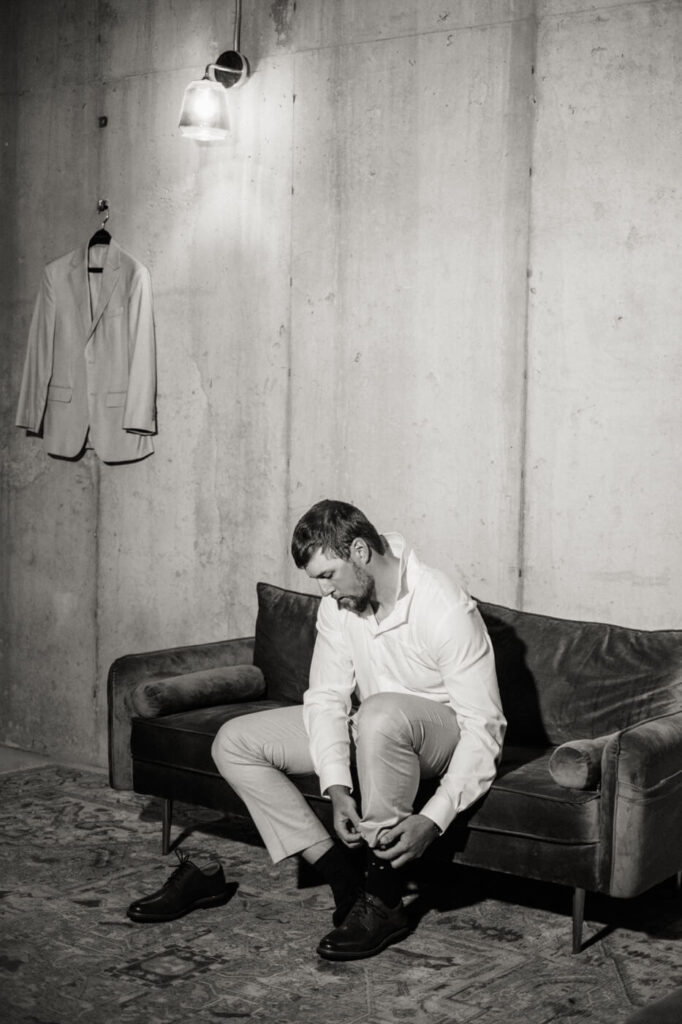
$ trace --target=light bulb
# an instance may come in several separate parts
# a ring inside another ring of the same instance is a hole
[[[185,89],[179,123],[180,131],[183,136],[202,141],[217,141],[225,139],[229,130],[229,117],[226,91],[222,85],[206,77],[204,79],[191,82]]]

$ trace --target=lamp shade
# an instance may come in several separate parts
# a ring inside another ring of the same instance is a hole
[[[179,127],[183,136],[203,141],[216,141],[225,139],[229,130],[228,104],[226,90],[217,82],[205,77],[204,79],[193,81],[186,87],[181,108]]]

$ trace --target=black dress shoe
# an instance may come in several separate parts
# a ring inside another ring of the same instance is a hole
[[[378,897],[362,892],[341,925],[333,930],[321,940],[317,948],[318,954],[325,959],[337,961],[355,960],[374,956],[409,934],[410,929],[402,901],[395,909],[388,908]]]
[[[176,851],[180,863],[162,887],[153,894],[135,901],[128,907],[127,915],[132,921],[140,923],[155,923],[175,920],[195,910],[223,905],[228,902],[231,893],[226,884],[222,866],[218,863],[209,864],[204,871],[191,862],[187,854]]]
[[[360,889],[358,888],[348,899],[337,904],[332,915],[332,922],[336,930],[345,920],[357,900]]]

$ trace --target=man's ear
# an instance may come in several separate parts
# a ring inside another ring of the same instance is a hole
[[[371,551],[367,542],[363,539],[358,537],[354,539],[351,545],[351,556],[354,561],[359,564],[368,564],[371,558]]]

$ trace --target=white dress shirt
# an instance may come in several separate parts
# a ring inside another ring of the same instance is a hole
[[[309,687],[304,696],[304,720],[322,793],[335,783],[351,788],[349,719],[352,693],[356,687],[361,700],[378,692],[404,693],[451,705],[456,715],[461,736],[437,790],[420,811],[444,831],[457,815],[485,793],[493,781],[506,726],[500,699],[491,640],[475,603],[466,590],[439,571],[422,564],[400,534],[385,535],[392,553],[400,558],[400,592],[391,614],[379,624],[370,607],[362,615],[339,607],[332,596],[322,597],[317,618],[317,634],[310,674]]]

